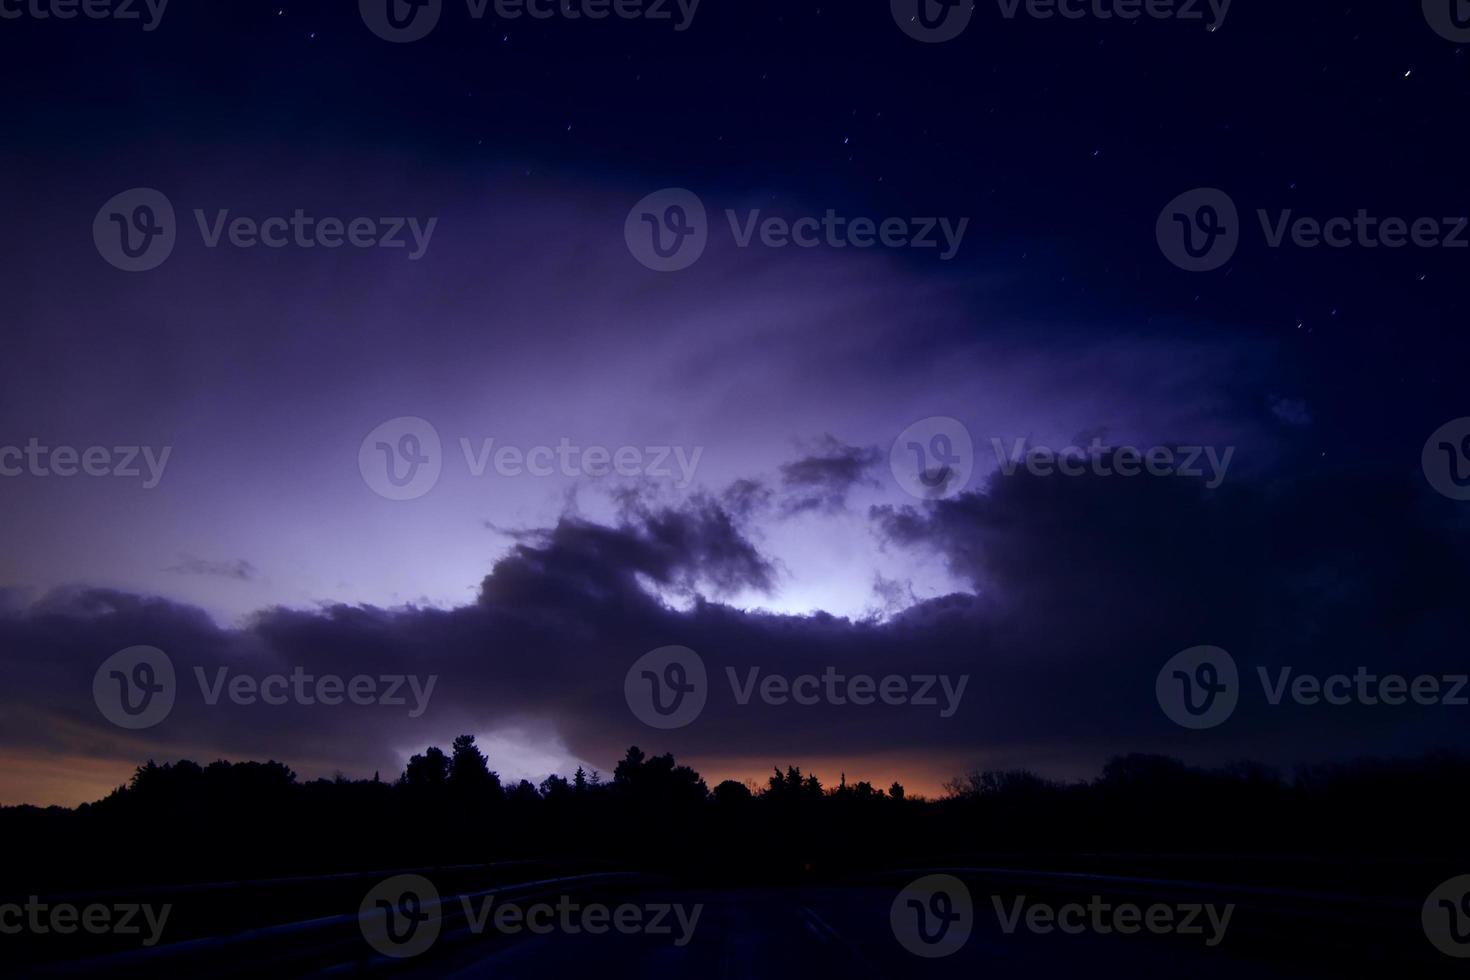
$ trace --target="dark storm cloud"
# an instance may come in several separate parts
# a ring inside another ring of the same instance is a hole
[[[721,494],[721,505],[732,515],[743,520],[747,520],[768,506],[773,496],[773,491],[758,480],[747,478],[741,478],[731,483]]]
[[[219,577],[244,581],[255,581],[258,576],[258,571],[249,561],[242,559],[223,561],[208,560],[185,555],[179,562],[164,570],[177,574]]]
[[[785,513],[798,513],[813,510],[833,512],[846,508],[849,490],[860,484],[876,484],[871,473],[882,459],[882,452],[874,447],[861,447],[846,445],[827,434],[809,455],[780,467],[783,485],[789,495],[782,505]]]
[[[1452,529],[1453,511],[1412,478],[1333,472],[1306,477],[1230,483],[1212,492],[1195,479],[1043,478],[1020,472],[993,478],[986,494],[968,494],[926,509],[874,508],[873,517],[892,544],[934,550],[985,599],[995,662],[1012,664],[1032,702],[1077,732],[1135,731],[1141,738],[1149,727],[1124,720],[1157,716],[1148,681],[1170,653],[1199,644],[1219,645],[1232,652],[1259,695],[1256,667],[1350,674],[1361,664],[1378,674],[1464,672],[1464,651],[1452,639],[1470,626],[1470,614],[1458,598],[1470,584],[1464,532]],[[1456,709],[1265,709],[1258,697],[1245,700],[1231,728],[1176,742],[1262,753],[1278,735],[1286,755],[1312,753],[1312,740],[1332,731],[1337,752],[1410,747],[1416,740],[1460,742]]]
[[[915,604],[919,601],[913,589],[912,582],[884,577],[880,572],[874,572],[873,593],[881,602],[883,611],[888,614],[894,614]]]
[[[1111,752],[1150,748],[1195,757],[1255,756],[1285,762],[1317,757],[1327,734],[1337,755],[1465,744],[1462,708],[1267,708],[1260,697],[1248,698],[1228,725],[1197,734],[1172,727],[1154,702],[1154,675],[1175,651],[1207,642],[1232,651],[1250,688],[1256,666],[1351,672],[1357,666],[1409,674],[1463,671],[1464,651],[1445,639],[1470,631],[1466,531],[1449,529],[1444,502],[1407,480],[1330,477],[1229,483],[1213,492],[1187,478],[994,476],[984,491],[920,507],[874,508],[870,517],[889,548],[938,554],[975,591],[912,604],[885,621],[748,612],[707,600],[704,591],[769,586],[772,566],[740,530],[739,518],[708,496],[671,508],[628,499],[615,527],[567,516],[553,527],[526,532],[484,580],[476,603],[449,611],[338,605],[312,611],[268,608],[237,629],[220,628],[198,610],[157,599],[103,590],[66,590],[0,616],[0,640],[10,681],[0,707],[0,737],[14,747],[127,757],[225,754],[360,771],[394,770],[400,750],[521,719],[550,719],[573,753],[605,765],[632,742],[701,756],[814,754],[1001,757],[1013,763],[1092,765]],[[299,666],[309,673],[439,675],[431,703],[421,717],[380,706],[204,704],[193,674],[290,672]],[[830,665],[843,674],[968,674],[971,680],[953,718],[919,707],[737,704],[726,675],[822,673]],[[107,654],[134,643],[158,646],[174,658],[182,690],[172,715],[156,728],[133,734],[109,727],[91,702],[92,675]],[[660,733],[641,726],[623,701],[623,676],[641,653],[673,643],[697,650],[709,670],[712,694],[701,718],[687,728]],[[691,598],[678,609],[658,598],[659,591]],[[902,586],[880,579],[884,593],[900,599]]]
[[[702,590],[719,596],[745,588],[768,592],[772,586],[773,566],[744,535],[737,525],[737,518],[708,495],[696,493],[680,506],[648,505],[634,490],[619,494],[621,517],[618,527],[607,527],[572,517],[563,517],[554,528],[513,533],[520,540],[513,555],[538,574],[550,579],[579,581],[600,594],[612,594],[634,583],[635,575],[645,576],[654,583],[688,595]]]

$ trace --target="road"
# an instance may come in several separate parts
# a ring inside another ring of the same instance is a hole
[[[1463,963],[1431,948],[1421,922],[1421,902],[1391,894],[1361,894],[1156,878],[969,866],[896,872],[787,887],[711,887],[641,873],[469,866],[426,870],[445,888],[417,874],[357,875],[258,883],[252,889],[196,888],[217,906],[175,942],[94,957],[57,956],[36,971],[45,976],[363,976],[536,978],[561,977],[733,980],[782,978],[1097,977],[1280,980],[1352,976],[1462,976]],[[370,881],[395,902],[364,918],[362,888]],[[180,912],[209,912],[204,898],[177,895]],[[1193,929],[1169,928],[1168,916],[1192,911]],[[1163,928],[1140,929],[1142,917],[1164,912]],[[300,900],[289,917],[284,912],[292,895]],[[239,922],[273,921],[241,930]]]
[[[1033,934],[1022,928],[1006,935],[990,902],[977,895],[973,930],[962,948],[945,958],[924,959],[906,950],[894,936],[889,916],[896,889],[877,887],[645,891],[607,902],[627,901],[646,906],[668,903],[703,907],[689,941],[680,947],[671,937],[611,932],[601,935],[555,933],[471,943],[441,955],[427,955],[408,972],[410,976],[542,980],[549,976],[595,976],[601,978],[699,978],[705,980],[769,980],[788,977],[964,977],[968,978],[1077,976],[1130,978],[1179,977],[1202,980],[1248,976],[1255,980],[1302,977],[1301,965],[1275,967],[1241,956],[1226,943],[1209,949],[1199,937]]]

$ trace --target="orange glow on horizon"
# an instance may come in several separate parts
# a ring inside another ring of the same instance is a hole
[[[129,781],[140,762],[131,759],[103,758],[76,755],[0,753],[0,806],[23,805],[72,807],[100,800]],[[836,787],[844,773],[849,786],[863,780],[885,792],[895,780],[903,785],[907,795],[934,798],[943,795],[943,784],[965,770],[965,763],[945,758],[926,757],[922,761],[896,753],[854,757],[804,756],[781,760],[782,771],[789,765],[799,766],[804,776],[816,774],[825,789]],[[711,789],[726,778],[751,784],[763,790],[777,762],[770,758],[693,757],[686,762],[698,771]],[[292,766],[303,781],[333,774],[337,769]],[[603,774],[604,779],[611,779],[611,768]],[[371,774],[358,774],[358,778],[371,778]]]

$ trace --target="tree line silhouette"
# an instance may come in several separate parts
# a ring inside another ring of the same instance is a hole
[[[711,789],[697,772],[667,754],[650,756],[633,746],[608,777],[581,769],[540,782],[502,780],[470,735],[455,738],[448,753],[435,746],[413,756],[397,778],[301,780],[282,762],[146,763],[107,798],[75,808],[0,807],[0,830],[14,858],[7,891],[213,880],[537,859],[614,862],[627,867],[719,878],[781,879],[898,867],[1006,861],[1008,856],[1076,865],[1079,854],[1127,853],[1135,870],[1142,855],[1255,855],[1445,859],[1466,851],[1451,827],[1470,801],[1470,757],[1450,753],[1299,768],[1290,777],[1251,762],[1206,769],[1161,756],[1136,754],[1113,758],[1093,780],[1059,782],[1022,770],[973,771],[952,780],[938,800],[909,796],[897,782],[886,790],[842,777],[832,786],[795,766],[775,768],[763,787],[726,779]]]

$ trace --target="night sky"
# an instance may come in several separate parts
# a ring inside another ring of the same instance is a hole
[[[1467,747],[1464,706],[1269,706],[1255,669],[1447,675],[1467,669],[1470,503],[1437,489],[1425,440],[1465,415],[1470,194],[1464,170],[1470,49],[1436,31],[1437,5],[1234,2],[1213,31],[1204,19],[1039,18],[978,2],[959,37],[931,44],[909,37],[886,3],[664,2],[669,19],[506,18],[447,0],[431,33],[408,44],[375,37],[357,3],[175,2],[138,20],[37,17],[51,0],[0,0],[0,255],[0,446],[140,447],[137,476],[64,476],[23,465],[0,478],[0,803],[76,803],[105,795],[145,759],[280,758],[305,775],[397,775],[409,753],[472,731],[503,775],[536,779],[583,764],[607,772],[631,743],[693,763],[711,782],[791,764],[929,793],[968,767],[1026,766],[1056,777],[1091,776],[1112,753],[1149,750],[1208,764],[1249,757],[1277,765]],[[192,682],[194,666],[208,671],[437,674],[440,682],[424,714],[362,706],[204,704]],[[962,705],[950,718],[920,707],[734,704],[722,677],[755,666],[766,672],[969,675]],[[1212,477],[1005,474],[993,441],[1005,446],[1209,447],[1229,465]],[[1208,731],[1175,726],[1155,701],[1155,676],[1174,653],[1206,643],[1229,651],[1248,677],[1235,717]],[[624,674],[646,652],[674,644],[699,652],[717,688],[696,724],[663,732],[642,724],[624,699]],[[184,680],[168,719],[135,732],[108,723],[91,694],[104,659],[135,644],[166,650]],[[738,243],[753,211],[762,217],[928,221],[938,248]],[[1209,272],[1181,270],[1159,241],[1172,201],[1201,187],[1221,190],[1238,210],[1236,251]],[[400,226],[404,248],[236,245],[222,221],[296,214]],[[1434,219],[1444,245],[1270,246],[1273,223],[1298,218]],[[661,221],[669,187],[687,189],[707,211],[705,252],[679,271],[649,269],[633,244],[646,213]],[[961,482],[923,500],[902,473],[910,426],[935,417],[955,420],[972,443]],[[172,252],[153,269],[126,272],[108,259],[107,229],[132,221],[135,188],[156,189],[174,209]],[[475,457],[489,447],[633,447],[626,472],[475,473]],[[422,419],[439,439],[433,484],[405,500],[370,473],[379,442],[403,451],[401,418]]]

